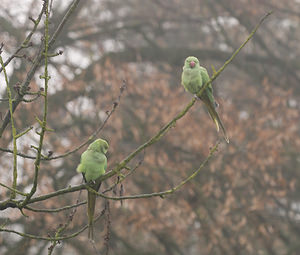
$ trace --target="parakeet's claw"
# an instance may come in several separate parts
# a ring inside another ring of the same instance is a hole
[[[226,136],[224,136],[226,142],[229,144],[229,138]]]
[[[198,100],[200,100],[200,98],[195,94],[194,93],[194,98]]]
[[[92,180],[88,183],[94,185],[96,184],[96,181],[94,180]]]

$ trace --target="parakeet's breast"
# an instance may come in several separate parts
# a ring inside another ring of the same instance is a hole
[[[200,70],[196,69],[186,68],[184,68],[182,74],[182,85],[184,86],[185,90],[193,94],[197,94],[201,88],[202,84],[202,80]]]
[[[81,158],[81,162],[78,168],[78,171],[84,173],[86,181],[88,182],[92,180],[95,180],[105,173],[105,172],[107,165],[107,161],[106,157],[103,153],[95,152],[91,150],[88,150],[83,153]]]

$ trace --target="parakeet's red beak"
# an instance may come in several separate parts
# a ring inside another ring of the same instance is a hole
[[[193,68],[195,67],[195,62],[193,61],[190,62],[190,67]]]

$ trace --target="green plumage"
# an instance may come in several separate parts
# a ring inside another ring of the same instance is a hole
[[[210,79],[207,71],[204,67],[200,66],[199,61],[196,57],[191,56],[186,58],[183,68],[181,80],[183,86],[184,86],[185,90],[195,95],[199,92],[203,85],[207,83]],[[218,132],[220,126],[222,130],[226,141],[229,144],[229,140],[226,131],[222,122],[216,110],[217,103],[215,101],[213,94],[213,90],[211,84],[206,87],[200,98],[205,104],[211,117],[215,124]]]
[[[82,153],[80,163],[77,168],[77,172],[82,173],[85,181],[90,184],[90,187],[96,191],[100,189],[101,182],[96,180],[105,173],[107,166],[107,162],[106,153],[108,149],[109,145],[104,139],[98,139],[91,143],[86,151]],[[93,223],[94,213],[95,209],[96,195],[88,191],[88,218],[89,232],[88,236],[90,239],[94,239],[93,230]]]

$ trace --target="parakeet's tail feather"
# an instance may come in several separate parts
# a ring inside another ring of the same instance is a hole
[[[96,195],[90,192],[88,192],[88,227],[89,225],[88,233],[88,237],[89,239],[94,240],[93,222],[94,218],[95,205],[96,199]]]
[[[208,103],[204,100],[203,100],[208,110],[209,114],[214,122],[216,126],[217,131],[219,132],[220,127],[221,127],[224,137],[224,138],[228,144],[229,142],[229,138],[228,138],[226,130],[217,112],[213,106],[209,103]]]
[[[224,137],[224,139],[225,139],[227,143],[229,143],[229,139],[225,128],[221,120],[218,115],[217,113],[217,115],[218,121],[223,133]]]
[[[216,126],[217,132],[219,132],[219,124],[216,111],[215,110],[209,103],[206,103],[206,101],[204,101],[210,116],[214,122]]]
[[[217,118],[216,118],[210,114],[216,126],[217,132],[219,132],[219,124]]]
[[[94,234],[93,225],[89,225],[88,230],[88,237],[90,240],[94,240]]]
[[[219,129],[219,124],[217,118],[216,118],[210,114],[210,115],[212,118],[216,126],[217,132],[219,132],[220,128]]]
[[[88,233],[88,237],[89,239],[94,240],[94,231],[93,226],[94,216],[96,200],[96,195],[90,192],[88,192],[88,224],[89,228]],[[97,183],[97,181],[95,184],[91,185],[91,189],[92,188],[96,191],[98,191],[101,185],[101,182]]]

